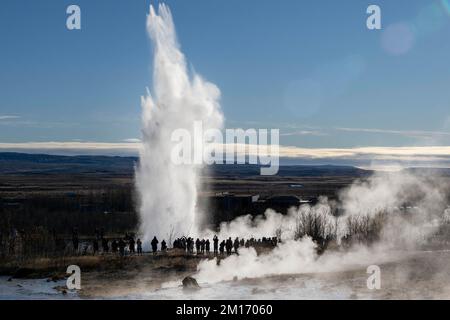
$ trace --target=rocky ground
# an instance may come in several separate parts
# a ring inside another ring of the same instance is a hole
[[[177,255],[154,257],[150,255],[139,257],[132,257],[118,262],[115,257],[98,257],[96,260],[109,265],[100,267],[91,265],[85,272],[82,265],[82,289],[76,292],[65,290],[64,273],[54,273],[52,277],[28,279],[6,276],[0,278],[0,299],[81,299],[288,299],[450,299],[450,251],[440,251],[423,251],[413,253],[403,260],[380,265],[381,271],[381,288],[377,290],[369,290],[366,283],[368,276],[365,268],[359,266],[349,271],[308,274],[275,275],[256,279],[237,279],[231,281],[212,284],[200,282],[200,290],[183,290],[182,281],[186,276],[194,275],[199,258],[195,257],[187,258]],[[38,276],[39,272],[35,270],[34,276]],[[89,265],[84,260],[85,266]]]

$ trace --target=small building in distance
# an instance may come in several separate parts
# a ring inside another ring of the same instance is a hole
[[[281,213],[286,214],[289,208],[293,207],[297,207],[304,204],[312,204],[315,202],[310,199],[306,200],[294,195],[277,195],[266,198],[260,197],[260,195],[244,194],[239,194],[237,195],[226,192],[216,194],[213,196],[209,196],[207,200],[208,204],[208,221],[213,225],[217,226],[222,222],[232,221],[239,216],[248,215],[256,216],[261,215],[269,208]]]
[[[294,195],[279,195],[277,196],[272,196],[267,199],[266,198],[266,203],[273,206],[297,206],[300,204],[301,200],[300,198]]]

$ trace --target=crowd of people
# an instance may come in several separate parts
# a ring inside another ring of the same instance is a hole
[[[225,254],[229,255],[233,253],[238,253],[239,248],[262,247],[272,248],[277,246],[278,242],[277,237],[265,237],[258,239],[253,238],[247,239],[235,237],[234,241],[231,237],[227,239],[220,241],[216,234],[212,239],[213,247],[213,252],[215,255],[220,254]],[[194,255],[194,246],[196,254],[210,254],[211,243],[209,239],[198,239],[182,237],[175,240],[172,248],[181,250]]]
[[[85,255],[90,247],[94,255],[100,252],[100,245],[103,253],[108,253],[119,254],[123,256],[127,253],[141,255],[143,254],[143,244],[140,238],[136,240],[133,234],[126,233],[123,238],[108,240],[104,235],[103,230],[95,229],[95,236],[91,243],[87,242],[80,248],[80,242],[77,229],[75,227],[72,232],[72,243],[74,251],[78,252],[81,249]],[[155,236],[150,244],[154,255],[158,250],[158,246],[159,242]],[[164,239],[160,244],[161,251],[166,251],[168,247]]]
[[[238,253],[239,248],[260,247],[272,248],[277,246],[278,242],[277,237],[265,237],[258,239],[253,238],[247,239],[235,237],[234,241],[231,237],[220,241],[216,234],[212,240],[204,239],[188,237],[177,238],[173,243],[173,249],[181,250],[188,254],[207,255],[211,254],[211,246],[213,255]],[[91,246],[87,243],[81,249],[85,255],[90,246],[94,255],[100,252],[100,245],[103,253],[110,253],[122,255],[129,254],[143,255],[143,244],[139,237],[136,241],[134,235],[126,233],[123,238],[108,240],[104,235],[103,230],[95,229],[95,237],[92,241]],[[160,252],[165,252],[169,249],[165,240],[159,241],[156,236],[150,241],[151,252],[155,255],[158,251],[158,244]],[[80,243],[77,230],[75,227],[72,233],[72,243],[74,250],[78,252],[80,249]]]

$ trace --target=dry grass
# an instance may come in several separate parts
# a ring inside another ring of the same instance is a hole
[[[156,255],[151,254],[147,254],[140,256],[135,255],[122,257],[110,254],[105,255],[73,256],[65,256],[50,258],[33,258],[22,261],[15,260],[2,263],[0,270],[0,274],[9,275],[21,278],[34,278],[51,277],[55,275],[65,275],[66,270],[69,265],[78,265],[83,272],[95,271],[106,272],[124,270],[139,270],[146,268],[163,271],[195,271],[198,263],[203,259],[212,258],[213,256],[205,256],[189,255],[172,250],[164,254],[160,253]]]

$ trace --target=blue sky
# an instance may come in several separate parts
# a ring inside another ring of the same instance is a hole
[[[280,1],[256,0],[167,0],[175,21],[181,47],[193,69],[220,88],[222,93],[222,106],[228,128],[281,128],[281,144],[309,148],[333,148],[419,146],[450,146],[450,6],[448,0],[341,0],[284,0]],[[89,141],[115,143],[140,137],[140,97],[151,84],[151,45],[145,30],[145,20],[150,1],[96,0],[47,0],[43,1],[3,0],[0,10],[0,143],[63,141]],[[78,4],[82,11],[82,31],[68,31],[65,25],[66,9],[69,4]],[[369,4],[378,4],[382,11],[382,30],[370,31],[366,28],[366,9]]]

